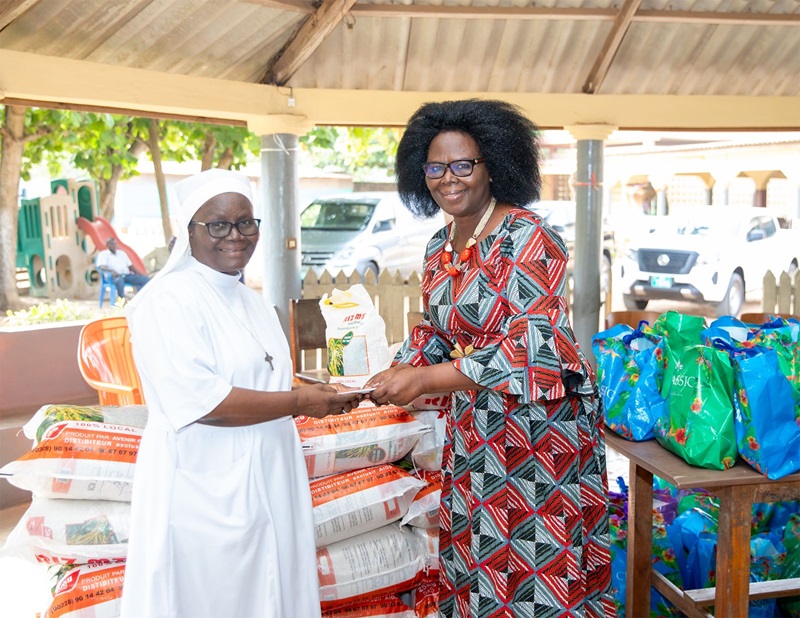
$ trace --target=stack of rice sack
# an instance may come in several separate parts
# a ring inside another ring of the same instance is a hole
[[[695,466],[722,470],[734,466],[739,455],[759,472],[771,479],[779,479],[800,469],[800,321],[779,319],[760,326],[749,326],[730,316],[719,318],[707,328],[703,318],[670,311],[660,316],[651,327],[645,321],[635,329],[622,324],[599,333],[592,340],[598,365],[598,381],[606,412],[606,422],[613,431],[630,440],[656,439],[661,445]]]
[[[396,465],[412,450],[430,429],[403,407],[363,405],[348,414],[318,419],[300,416],[295,421],[304,451],[310,482],[314,515],[320,595],[325,616],[415,616],[414,611],[397,596],[414,590],[431,562],[431,548],[411,527],[400,523],[412,513],[413,518],[425,519],[425,514],[412,507],[418,494],[427,487],[427,482]]]
[[[298,428],[306,453],[317,527],[318,561],[323,609],[332,616],[348,616],[348,604],[358,616],[400,616],[405,610],[396,604],[398,592],[411,615],[434,617],[437,612],[438,571],[438,510],[441,491],[441,452],[444,441],[444,410],[449,404],[448,394],[422,396],[407,408],[363,406],[350,414],[326,420],[298,419]],[[320,309],[325,321],[330,380],[359,388],[374,374],[388,368],[392,356],[387,343],[385,324],[373,305],[372,298],[363,285],[354,285],[346,290],[335,289],[320,300]],[[332,506],[335,512],[332,523],[326,523],[324,511]],[[374,613],[364,614],[366,602]],[[350,497],[332,499],[331,494]],[[318,479],[336,473],[336,477]]]
[[[426,486],[416,496],[403,523],[408,524],[428,547],[429,567],[420,583],[414,591],[412,602],[417,616],[424,618],[438,618],[439,566],[438,556],[439,534],[439,507],[442,489],[442,479],[441,470],[446,428],[446,416],[450,401],[448,394],[423,396],[413,401],[409,407],[415,418],[429,427],[430,431],[424,435],[400,465],[412,471],[414,475],[426,482]]]
[[[49,405],[41,408],[23,428],[24,434],[34,442],[31,451],[0,469],[0,474],[15,486],[33,492],[31,505],[11,533],[0,552],[1,556],[16,556],[54,568],[53,602],[44,617],[109,618],[118,615],[123,583],[130,515],[130,504],[134,467],[142,432],[147,420],[147,412],[144,406],[109,408]]]
[[[653,546],[652,559],[653,567],[675,585],[685,590],[715,586],[715,562],[719,508],[717,499],[703,490],[679,490],[654,476]],[[800,572],[800,501],[752,505],[750,581],[766,581],[797,577]],[[612,546],[612,585],[618,617],[625,614],[626,551],[628,493],[621,481],[621,492],[610,492],[610,527]],[[800,596],[751,601],[748,616],[757,618],[779,616],[800,618]],[[678,618],[683,615],[655,590],[651,588],[651,617]]]

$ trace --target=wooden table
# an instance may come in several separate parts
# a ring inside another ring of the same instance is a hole
[[[633,618],[649,617],[651,584],[689,618],[712,616],[704,607],[715,606],[714,618],[745,618],[748,614],[749,600],[795,595],[800,593],[800,578],[754,583],[749,583],[751,514],[753,503],[800,499],[800,472],[772,482],[751,468],[746,462],[739,460],[733,468],[725,471],[712,470],[691,466],[653,440],[632,443],[607,430],[607,446],[630,460],[626,597],[626,615]],[[716,495],[720,501],[716,566],[716,588],[681,590],[652,569],[652,545],[653,475],[661,477],[680,489],[702,488]]]

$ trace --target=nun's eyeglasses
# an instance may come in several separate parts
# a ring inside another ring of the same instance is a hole
[[[458,177],[465,177],[471,175],[473,171],[474,165],[485,162],[485,158],[481,157],[479,158],[471,159],[455,160],[449,163],[439,162],[427,162],[422,166],[426,177],[430,179],[437,179],[442,178],[445,174],[447,169],[450,169],[451,173]]]
[[[258,234],[261,219],[249,218],[251,219],[242,219],[234,223],[225,221],[213,221],[209,222],[195,221],[190,221],[190,224],[194,224],[204,226],[211,237],[217,239],[228,238],[234,226],[242,236],[253,236]]]

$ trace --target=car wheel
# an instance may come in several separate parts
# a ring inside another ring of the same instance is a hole
[[[366,279],[367,273],[371,272],[373,273],[375,282],[377,283],[379,274],[379,269],[378,265],[374,262],[369,262],[366,267],[363,274],[364,282]]]
[[[634,299],[631,295],[627,295],[623,294],[623,302],[627,310],[644,310],[647,306],[649,301],[645,299],[645,300]]]
[[[745,285],[742,276],[738,273],[733,273],[724,299],[717,305],[716,312],[718,316],[731,315],[737,317],[745,301]]]

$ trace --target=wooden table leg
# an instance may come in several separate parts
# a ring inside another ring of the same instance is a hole
[[[720,505],[716,565],[716,589],[715,618],[741,618],[748,615],[749,595],[751,512],[752,512],[753,490],[748,486],[734,486],[715,491],[720,500]]]
[[[630,467],[628,517],[627,565],[626,590],[626,615],[630,618],[647,618],[650,614],[650,603],[652,547],[653,474],[631,460]]]

